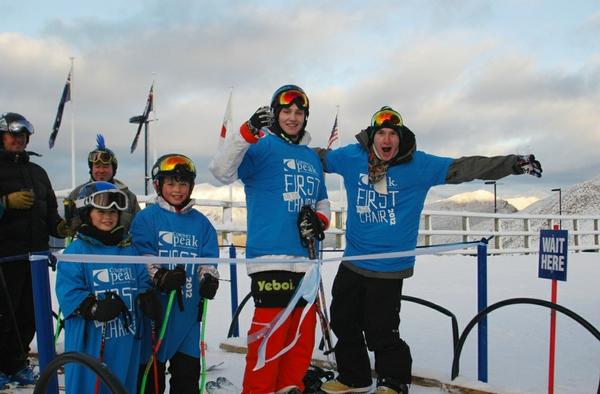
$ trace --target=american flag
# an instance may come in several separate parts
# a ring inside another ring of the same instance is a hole
[[[331,149],[332,146],[334,142],[338,140],[338,115],[336,114],[335,120],[332,129],[331,133],[328,140],[327,149]]]

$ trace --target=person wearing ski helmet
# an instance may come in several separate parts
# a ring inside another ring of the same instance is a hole
[[[7,112],[0,115],[0,204],[3,208],[3,213],[0,219],[0,258],[8,258],[12,256],[22,256],[12,261],[0,265],[1,274],[7,288],[0,288],[0,356],[0,388],[8,381],[16,381],[23,384],[32,384],[35,379],[32,368],[28,363],[29,345],[35,333],[35,325],[30,262],[26,255],[34,252],[49,251],[49,235],[63,239],[68,232],[63,221],[58,213],[56,197],[46,171],[31,160],[39,154],[25,150],[34,132],[34,127],[23,115],[13,112]],[[5,286],[0,281],[0,287]],[[10,313],[11,308],[15,314]]]
[[[73,203],[76,199],[82,187],[94,181],[103,181],[112,183],[118,186],[127,196],[129,201],[127,209],[120,213],[120,223],[127,231],[135,214],[140,210],[136,195],[128,189],[126,185],[115,177],[118,166],[118,161],[113,151],[106,146],[105,140],[102,134],[97,134],[96,139],[97,147],[88,154],[88,163],[90,178],[89,180],[73,189],[65,201],[65,215],[66,215],[71,227],[78,227],[79,218],[71,213],[75,211]]]
[[[420,216],[428,190],[435,185],[456,184],[473,180],[496,180],[511,175],[528,174],[541,177],[541,165],[533,155],[511,155],[490,157],[476,156],[455,159],[433,155],[417,150],[415,134],[405,125],[402,116],[391,107],[385,106],[374,113],[369,126],[356,135],[357,142],[334,150],[318,149],[325,171],[341,175],[344,179],[348,204],[345,256],[353,256],[413,250],[416,246]],[[378,376],[376,393],[384,394],[408,393],[412,371],[412,359],[409,347],[399,334],[399,314],[403,280],[413,275],[415,256],[384,259],[367,259],[341,262],[332,287],[331,326],[338,340],[335,346],[336,360],[339,374],[336,379],[324,383],[320,390],[332,394],[370,391],[372,382],[368,351],[374,351],[375,369]]]
[[[153,185],[157,194],[155,200],[149,202],[145,208],[137,214],[132,223],[131,230],[134,246],[141,255],[172,257],[219,257],[219,252],[216,231],[205,215],[193,208],[195,202],[191,197],[196,175],[196,166],[190,158],[181,154],[168,154],[159,158],[151,170]],[[216,265],[170,264],[148,264],[148,272],[153,284],[160,294],[163,306],[162,315],[165,315],[170,292],[175,291],[178,295],[178,302],[172,306],[163,341],[157,355],[159,372],[158,381],[160,394],[165,390],[165,364],[169,360],[170,384],[170,391],[185,394],[197,393],[200,374],[200,334],[201,306],[204,299],[213,299],[219,286],[219,274]],[[151,355],[151,334],[147,332],[145,351],[143,362]],[[151,373],[146,386],[146,393],[154,393],[154,377]],[[140,365],[140,377],[142,377],[146,365]]]
[[[239,179],[244,183],[247,208],[247,228],[246,257],[276,259],[275,263],[250,263],[246,265],[251,281],[251,289],[255,307],[252,324],[248,332],[249,341],[242,393],[282,393],[301,392],[304,388],[303,378],[310,364],[314,346],[316,318],[315,306],[300,300],[286,319],[278,317],[292,300],[295,291],[312,265],[305,263],[287,263],[292,258],[309,258],[308,250],[299,234],[299,221],[303,237],[310,238],[326,229],[329,223],[330,209],[322,168],[318,156],[307,145],[311,137],[306,128],[309,111],[309,100],[304,90],[295,85],[284,85],[274,92],[269,106],[261,107],[223,145],[208,167],[216,179],[227,185]],[[264,327],[275,323],[275,318],[283,324],[269,336],[261,337],[259,333]],[[310,207],[311,217],[305,219],[300,214]],[[266,346],[266,356],[258,351],[262,346]],[[302,313],[305,307],[309,308],[306,314]],[[265,287],[265,283],[276,285]]]
[[[161,307],[160,301],[151,288],[147,271],[143,265],[118,262],[120,256],[138,255],[131,244],[129,235],[119,223],[119,216],[128,209],[129,197],[114,184],[103,181],[94,181],[82,186],[75,202],[81,222],[77,230],[77,238],[65,249],[64,254],[93,255],[108,255],[114,257],[114,262],[60,262],[57,269],[56,292],[60,307],[65,319],[65,351],[85,353],[95,357],[101,356],[102,361],[132,394],[137,388],[138,366],[141,361],[142,342],[141,335],[144,325],[139,317],[140,312],[154,318]],[[80,393],[89,392],[96,382],[96,373],[81,365],[71,364],[65,367],[65,385],[67,393]],[[109,393],[103,385],[99,393]]]

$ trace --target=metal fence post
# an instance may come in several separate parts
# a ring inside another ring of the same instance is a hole
[[[234,318],[232,334],[233,337],[239,337],[239,325],[238,318],[234,316],[238,307],[238,296],[237,269],[237,264],[230,264],[230,273],[231,285],[230,289],[231,295],[231,308],[232,318]],[[236,249],[234,245],[230,243],[229,250],[229,258],[236,258]]]
[[[478,299],[478,313],[485,309],[487,306],[487,242],[484,238],[478,245],[477,250],[477,277]],[[479,321],[478,328],[478,380],[484,382],[488,382],[488,358],[487,323],[487,315]]]
[[[39,357],[39,361],[40,371],[43,371],[46,367],[55,357],[54,338],[52,320],[51,297],[48,269],[48,259],[40,259],[30,261],[31,267],[36,333]],[[58,394],[58,382],[55,374],[51,379],[48,385],[47,394]],[[48,257],[48,252],[36,254]]]

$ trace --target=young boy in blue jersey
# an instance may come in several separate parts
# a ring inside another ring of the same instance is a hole
[[[259,108],[240,128],[240,133],[233,133],[212,161],[209,168],[218,181],[228,184],[240,179],[244,184],[247,208],[247,231],[246,258],[273,258],[279,262],[268,264],[247,264],[255,310],[248,334],[249,338],[268,325],[285,309],[310,265],[305,263],[285,263],[292,257],[308,257],[307,248],[302,245],[298,227],[299,214],[306,205],[311,207],[312,217],[301,225],[307,236],[321,231],[329,225],[330,210],[321,164],[317,155],[307,145],[311,137],[305,129],[309,112],[309,101],[303,90],[296,85],[284,85],[272,95],[271,105]],[[315,308],[312,304],[304,320],[300,319],[306,302],[299,302],[286,320],[268,339],[265,359],[272,360],[256,370],[260,347],[265,337],[249,342],[242,393],[299,393],[304,389],[303,378],[309,366],[314,347],[316,317]],[[294,340],[298,340],[288,352],[282,352]],[[300,334],[296,339],[298,326]]]
[[[147,298],[146,305],[153,301],[145,265],[116,263],[86,263],[60,262],[57,269],[56,292],[61,309],[65,317],[65,352],[73,351],[86,353],[102,361],[131,393],[135,392],[140,361],[142,341],[138,331],[140,322],[133,320],[135,304],[138,297]],[[115,185],[101,181],[94,181],[82,187],[75,202],[81,222],[78,228],[76,239],[65,249],[64,254],[84,254],[120,256],[136,255],[126,231],[119,223],[119,215],[128,208],[128,196]],[[65,383],[66,393],[93,393],[97,379],[94,372],[82,365],[69,363],[65,368],[66,374]],[[99,393],[109,393],[105,387],[101,386]]]
[[[383,107],[372,116],[371,125],[356,135],[358,142],[335,150],[318,150],[326,172],[337,173],[343,177],[347,195],[348,207],[345,256],[413,250],[416,246],[420,216],[428,190],[434,185],[462,183],[476,179],[495,180],[513,174],[528,174],[540,177],[542,168],[533,155],[521,156],[514,155],[490,157],[475,156],[456,159],[435,156],[416,150],[415,134],[403,124],[401,115],[389,107]],[[342,261],[333,284],[331,310],[331,326],[338,339],[334,349],[339,373],[337,379],[324,383],[320,389],[331,394],[369,391],[372,383],[370,364],[367,349],[375,353],[375,367],[378,377],[376,393],[383,394],[407,393],[411,378],[412,360],[409,347],[399,336],[399,316],[403,279],[412,276],[415,256],[381,260]]]
[[[134,246],[141,255],[148,255],[170,257],[218,257],[219,253],[216,230],[202,213],[192,208],[195,202],[191,198],[196,172],[195,166],[191,159],[181,154],[167,154],[158,159],[152,169],[153,184],[157,194],[156,200],[136,215],[131,227]],[[187,264],[181,265],[162,264],[148,266],[149,274],[153,283],[161,293],[164,317],[169,293],[174,290],[178,293],[178,302],[173,304],[164,339],[158,352],[159,380],[160,394],[164,391],[166,362],[169,361],[170,383],[170,393],[198,393],[200,373],[200,334],[201,304],[203,299],[214,299],[219,283],[219,274],[216,266]],[[146,393],[154,393],[154,379],[151,373],[146,388]],[[146,350],[148,357],[151,349],[149,345]],[[140,375],[146,366],[142,365]]]

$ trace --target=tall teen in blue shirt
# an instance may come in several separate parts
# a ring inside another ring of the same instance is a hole
[[[152,168],[153,185],[158,195],[156,200],[136,215],[131,227],[134,246],[141,255],[148,255],[170,257],[218,257],[219,253],[216,230],[202,213],[192,208],[195,202],[191,198],[196,172],[195,166],[191,159],[181,154],[168,154],[159,158]],[[163,317],[166,311],[168,295],[170,291],[177,290],[179,302],[173,304],[164,339],[158,353],[159,367],[159,387],[161,394],[165,387],[165,364],[169,360],[170,384],[170,392],[180,394],[197,393],[200,374],[200,309],[202,298],[212,299],[217,291],[219,274],[215,266],[186,264],[182,265],[161,264],[148,266],[150,276],[156,288],[160,290],[163,304]],[[148,393],[155,393],[152,373],[145,388]],[[146,348],[149,357],[150,346]]]
[[[56,292],[61,309],[65,317],[65,351],[83,352],[102,360],[132,394],[136,389],[142,342],[138,331],[140,323],[131,317],[139,314],[134,312],[136,300],[150,288],[146,266],[138,264],[60,262],[57,269]],[[76,204],[81,221],[76,238],[65,250],[64,254],[83,254],[123,256],[136,255],[127,233],[123,227],[118,225],[120,213],[127,209],[128,196],[115,185],[107,182],[95,181],[87,184],[80,190]],[[67,393],[94,393],[96,375],[83,365],[68,364],[65,369],[66,374],[65,385]],[[101,386],[100,393],[109,393],[105,387]],[[103,355],[101,349],[104,341]]]
[[[541,164],[531,155],[526,156],[466,157],[455,159],[431,155],[416,149],[415,135],[405,126],[399,113],[388,107],[384,107],[373,115],[370,126],[356,135],[358,142],[335,150],[319,150],[325,171],[340,174],[343,178],[347,194],[348,208],[345,256],[413,250],[416,246],[420,216],[428,190],[433,186],[443,184],[456,184],[476,179],[499,179],[508,175],[527,173],[541,177]],[[372,381],[367,348],[375,353],[375,367],[378,377],[376,393],[385,394],[407,393],[411,378],[412,359],[409,347],[399,336],[399,316],[403,279],[412,276],[415,258],[409,257],[379,260],[341,261],[332,289],[331,326],[338,339],[334,349],[339,373],[337,379],[324,383],[321,388],[325,393],[369,392]]]
[[[305,130],[309,113],[309,101],[303,90],[296,85],[284,85],[272,95],[271,105],[259,108],[251,118],[241,126],[240,133],[233,133],[208,167],[218,180],[228,185],[238,179],[243,182],[246,196],[248,236],[246,246],[246,256],[276,259],[277,263],[265,264],[247,263],[247,271],[251,278],[251,287],[255,308],[251,326],[248,332],[249,337],[266,327],[285,309],[309,266],[305,263],[286,263],[293,257],[308,257],[307,248],[302,246],[297,223],[302,207],[308,204],[315,213],[311,218],[317,228],[307,228],[312,233],[327,227],[330,214],[321,163],[316,153],[307,147],[311,135]],[[310,307],[305,319],[301,321],[302,309],[306,304],[299,302],[291,314],[268,340],[264,338],[249,342],[242,390],[243,394],[258,393],[287,393],[300,392],[304,389],[303,378],[310,362],[314,347],[316,318],[314,305]],[[256,370],[260,345],[266,340],[266,359],[273,359]],[[298,340],[288,352],[281,352],[296,339]],[[298,326],[300,330],[299,338],[295,338]],[[278,286],[264,286],[267,282]]]

